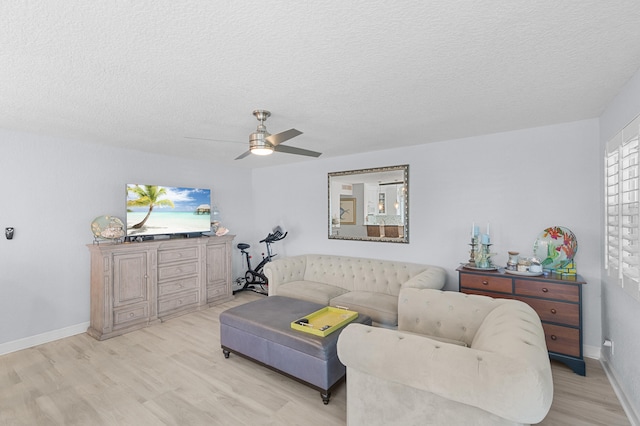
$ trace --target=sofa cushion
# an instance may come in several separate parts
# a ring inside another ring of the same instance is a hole
[[[398,297],[392,295],[365,291],[352,291],[338,296],[331,299],[330,305],[336,307],[340,307],[355,311],[370,316],[376,325],[390,327],[396,327],[398,319],[397,310]]]
[[[278,288],[278,295],[318,303],[324,306],[329,306],[330,300],[347,292],[345,289],[327,284],[311,281],[292,281],[280,285]]]

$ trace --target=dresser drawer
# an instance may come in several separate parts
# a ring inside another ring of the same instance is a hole
[[[176,310],[192,306],[196,306],[199,299],[197,290],[192,292],[184,293],[176,296],[163,299],[158,301],[158,314],[161,315],[170,311]]]
[[[475,289],[483,291],[491,291],[505,293],[512,293],[512,282],[511,278],[488,276],[484,275],[464,274],[460,274],[460,287]]]
[[[187,247],[183,248],[158,251],[158,264],[160,265],[172,262],[188,260],[197,260],[199,251],[198,252],[198,247]]]
[[[577,303],[580,301],[580,295],[579,288],[575,285],[569,285],[552,283],[539,281],[516,279],[515,282],[515,293],[519,295],[539,297],[562,300],[570,302]]]
[[[171,281],[165,282],[158,285],[158,296],[160,297],[171,294],[177,293],[182,291],[189,290],[197,289],[199,285],[199,280],[197,276],[192,276],[187,278]]]
[[[226,283],[216,284],[207,286],[207,301],[214,299],[220,298],[229,296],[228,295],[227,287]]]
[[[515,296],[513,297],[528,304],[539,314],[541,321],[553,322],[578,327],[580,326],[580,318],[579,305],[549,300],[545,300],[526,297]]]
[[[180,278],[198,274],[199,266],[198,262],[186,262],[188,263],[175,264],[164,266],[160,266],[158,269],[158,280],[161,281],[172,279]]]
[[[543,328],[545,333],[545,337],[548,351],[576,357],[580,357],[580,331],[577,329],[548,324],[543,324]]]
[[[114,310],[113,314],[114,316],[114,327],[125,326],[135,322],[147,320],[149,317],[149,303],[143,303],[141,304],[137,304],[133,306],[128,306],[127,308],[119,309]]]

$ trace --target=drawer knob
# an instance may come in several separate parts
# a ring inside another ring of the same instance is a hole
[[[553,308],[549,311],[553,314],[556,314],[557,312],[558,311],[554,308]]]
[[[489,285],[489,282],[485,280],[481,282],[483,283],[481,284],[485,285]]]
[[[545,293],[547,293],[549,291],[548,288],[542,288],[542,292]]]
[[[552,335],[550,336],[551,340],[555,340],[553,341],[557,340],[557,336],[556,335]]]
[[[129,316],[129,317],[133,317],[134,315],[134,313],[130,313]]]

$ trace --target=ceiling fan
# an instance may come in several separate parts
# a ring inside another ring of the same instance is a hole
[[[263,155],[271,155],[274,151],[279,152],[315,157],[319,157],[321,153],[313,151],[282,145],[282,143],[303,133],[295,129],[290,129],[280,133],[272,135],[268,132],[264,123],[271,114],[268,110],[254,110],[253,115],[257,118],[260,123],[257,127],[256,131],[250,134],[249,139],[249,150],[238,156],[235,160],[243,159],[250,154]],[[201,138],[189,138],[192,139],[203,139]]]

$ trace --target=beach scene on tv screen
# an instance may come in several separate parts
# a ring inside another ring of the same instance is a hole
[[[132,236],[172,234],[184,234],[210,231],[211,210],[210,190],[206,189],[149,185],[127,184],[127,208],[126,219],[127,235]]]

